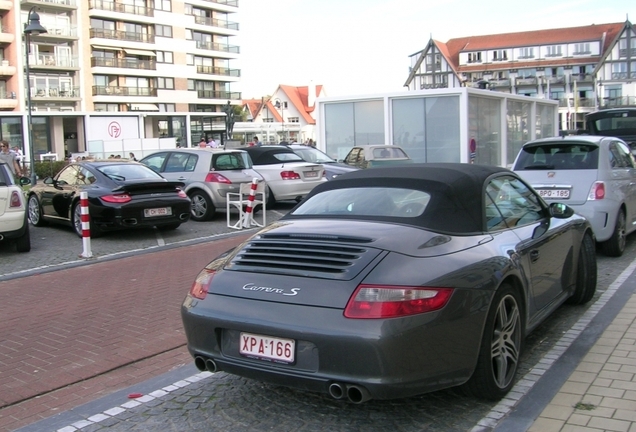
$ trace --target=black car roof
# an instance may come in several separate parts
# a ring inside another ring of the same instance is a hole
[[[516,174],[505,168],[485,165],[454,163],[418,163],[398,166],[372,168],[350,172],[339,176],[334,180],[320,184],[314,188],[307,198],[327,190],[362,187],[379,187],[410,188],[430,192],[431,202],[421,217],[411,221],[415,224],[426,228],[446,233],[465,234],[483,232],[485,227],[483,211],[484,207],[484,183],[493,175],[508,174],[518,178]],[[395,219],[387,216],[388,221]]]
[[[263,165],[279,163],[282,162],[274,157],[275,154],[286,153],[290,153],[296,155],[291,149],[286,146],[282,146],[254,146],[245,148],[252,160],[253,164],[259,165]]]

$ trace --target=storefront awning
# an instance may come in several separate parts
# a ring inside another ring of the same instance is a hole
[[[96,46],[92,46],[93,49],[108,50],[121,51],[122,49],[123,48],[115,47],[111,47],[95,45]]]
[[[155,53],[151,51],[142,50],[132,49],[125,48],[124,51],[126,54],[135,55],[145,56],[156,57]]]
[[[129,109],[132,111],[159,111],[158,105],[154,104],[145,104],[139,103],[141,104],[129,104]]]

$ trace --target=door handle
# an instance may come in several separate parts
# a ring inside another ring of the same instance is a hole
[[[539,252],[538,250],[534,250],[530,252],[530,258],[532,262],[536,262],[539,258]]]
[[[182,176],[180,177],[176,180],[182,181],[186,180],[186,178]]]

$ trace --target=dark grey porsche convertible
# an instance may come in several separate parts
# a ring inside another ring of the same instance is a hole
[[[595,242],[589,223],[561,202],[548,205],[514,173],[504,168],[463,164],[414,164],[406,166],[356,171],[319,185],[285,217],[255,234],[240,246],[211,262],[200,272],[182,306],[182,316],[190,351],[199,370],[220,371],[327,394],[354,402],[403,397],[461,385],[468,395],[498,400],[512,388],[524,337],[564,302],[580,304],[591,300],[596,288]]]

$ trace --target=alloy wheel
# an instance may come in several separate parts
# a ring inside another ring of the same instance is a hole
[[[520,312],[516,299],[511,295],[505,295],[500,302],[495,317],[494,330],[491,347],[491,359],[493,378],[498,387],[505,388],[513,380],[518,364],[521,345],[521,333]]]

